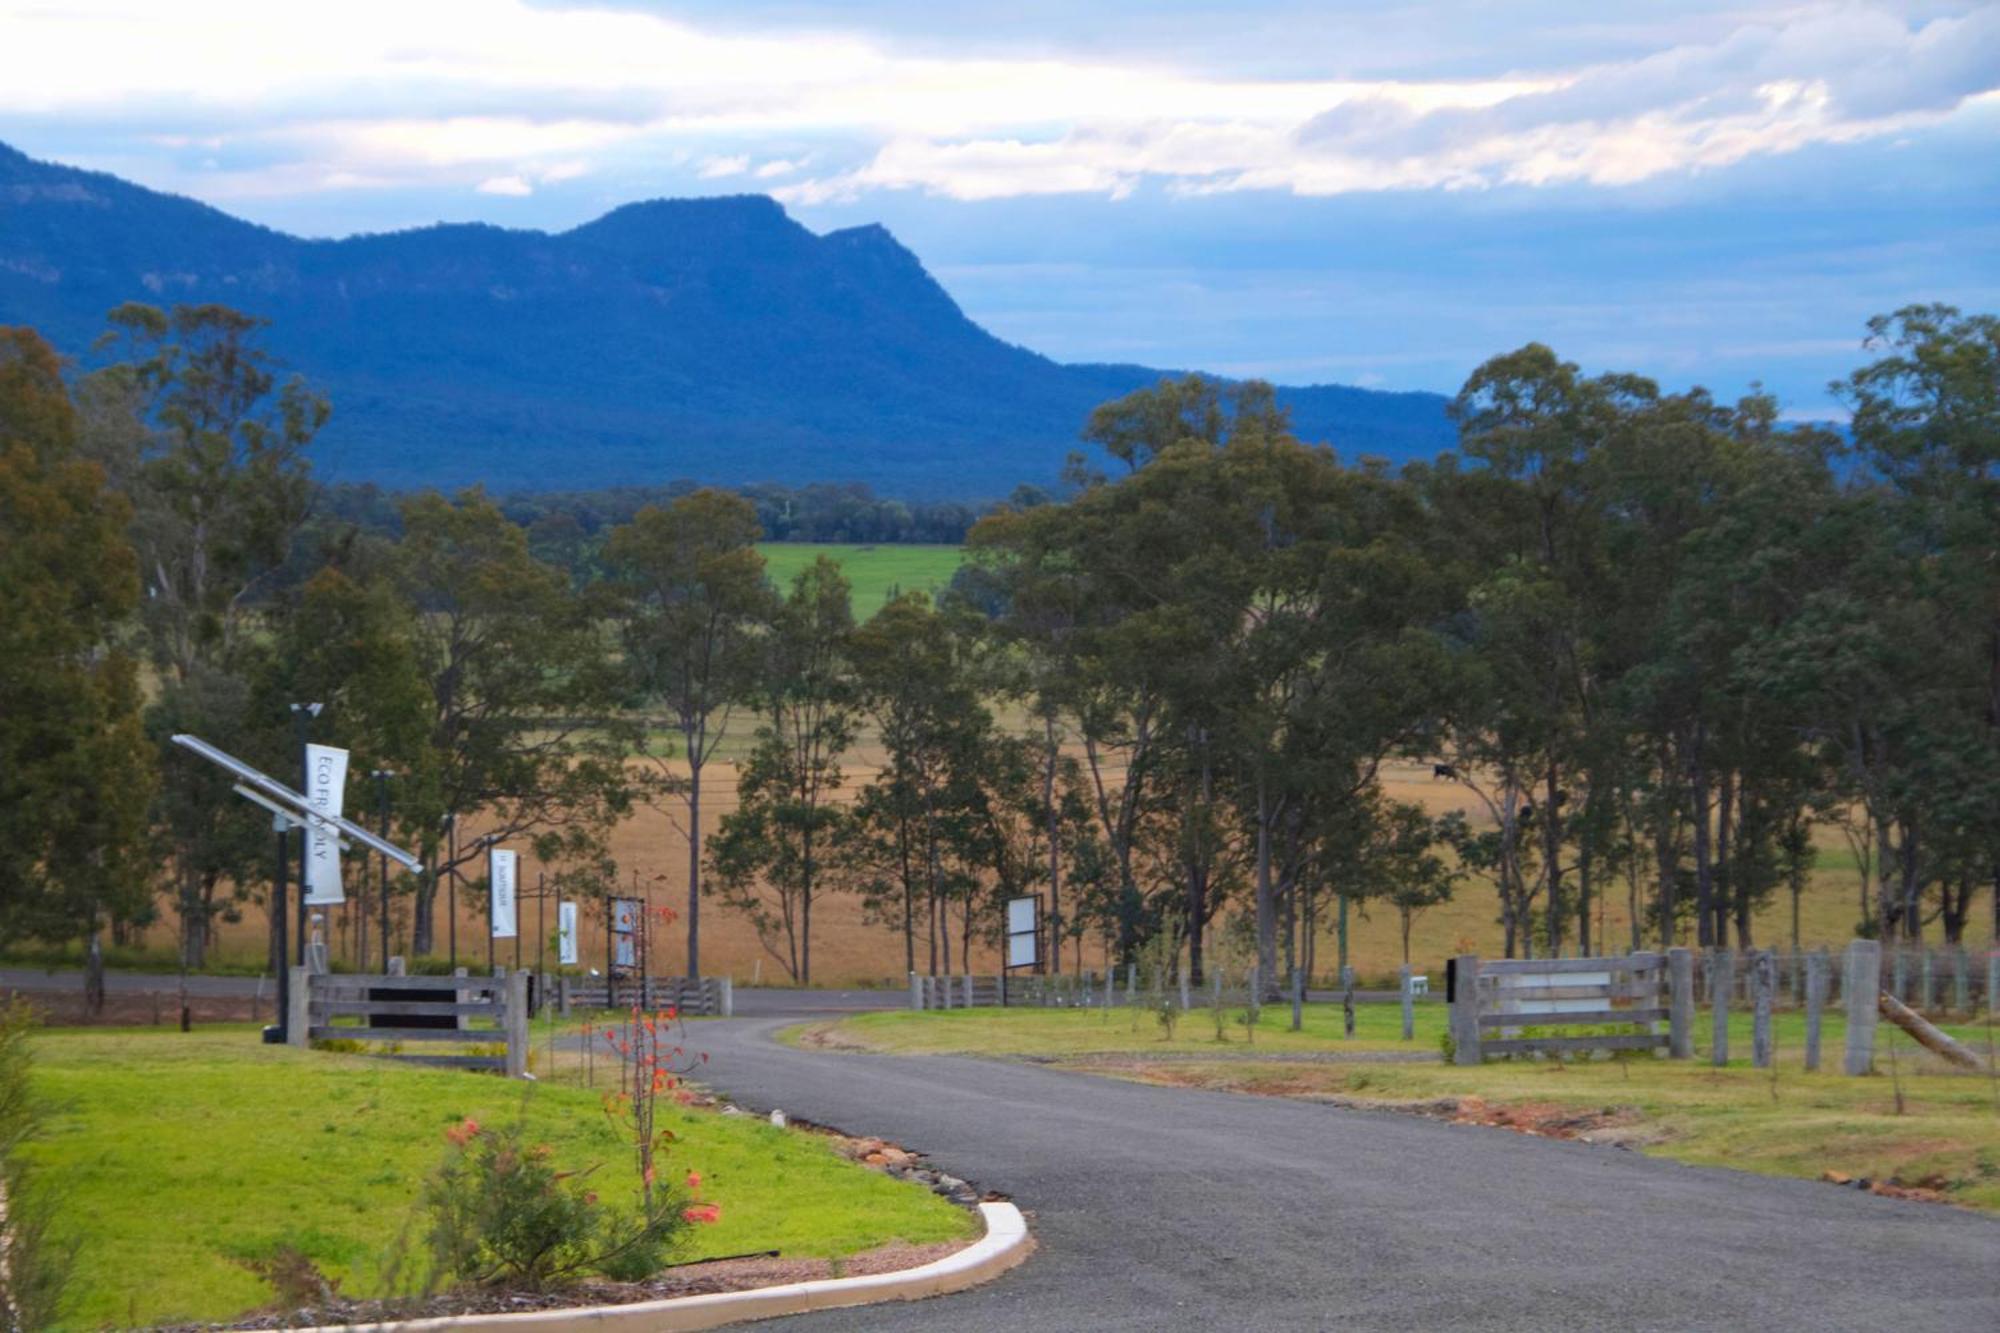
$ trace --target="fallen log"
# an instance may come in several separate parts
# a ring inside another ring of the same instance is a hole
[[[1964,1068],[1978,1070],[1982,1067],[1978,1057],[1968,1048],[1942,1031],[1890,994],[1883,991],[1879,997],[1878,1009],[1881,1015],[1906,1032],[1921,1045],[1950,1062]]]

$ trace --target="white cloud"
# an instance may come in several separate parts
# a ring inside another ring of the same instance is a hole
[[[1183,194],[1267,188],[1304,194],[1574,183],[1613,186],[1832,143],[1921,131],[2000,85],[2000,6],[1916,20],[1890,5],[1810,4],[1706,15],[1698,27],[1628,20],[1618,46],[1646,53],[1595,65],[1566,62],[1558,39],[1542,69],[1492,70],[1383,78],[1218,75],[1162,61],[1049,54],[947,58],[828,30],[712,30],[633,9],[543,8],[524,0],[347,0],[341,7],[188,0],[166,8],[124,0],[0,0],[0,116],[128,121],[152,144],[208,144],[241,162],[220,181],[232,193],[453,181],[476,188],[554,183],[584,173],[584,155],[643,154],[650,161],[692,160],[701,178],[792,179],[781,195],[806,202],[905,188],[966,200],[1066,192],[1122,196],[1149,179]],[[760,140],[837,142],[850,170],[795,180],[805,163],[778,157],[753,168]],[[1323,68],[1349,66],[1338,46],[1321,41]],[[1617,22],[1595,10],[1575,16],[1573,30]],[[1287,69],[1312,70],[1315,48],[1290,52]],[[1341,12],[1331,8],[1311,31],[1337,33]]]
[[[712,156],[702,164],[697,174],[701,179],[717,179],[745,174],[749,168],[749,158],[744,155]]]
[[[487,179],[477,186],[478,192],[483,194],[516,197],[524,197],[533,194],[533,186],[517,174]]]

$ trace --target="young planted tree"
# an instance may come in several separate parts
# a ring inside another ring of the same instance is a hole
[[[740,497],[710,489],[688,495],[663,508],[648,507],[610,535],[603,557],[620,593],[619,626],[631,691],[680,739],[680,767],[646,743],[656,724],[646,721],[641,751],[654,761],[658,789],[680,810],[688,855],[687,970],[690,977],[700,976],[700,897],[702,874],[702,801],[704,772],[725,738],[733,708],[751,696],[757,684],[758,639],[772,611],[763,560],[754,547],[760,532],[754,506]]]

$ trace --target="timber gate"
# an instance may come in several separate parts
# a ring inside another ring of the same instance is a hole
[[[1594,1052],[1648,1051],[1671,1046],[1677,1055],[1692,1015],[1692,986],[1687,967],[1676,967],[1670,984],[1665,958],[1655,952],[1615,957],[1530,960],[1484,960],[1468,955],[1452,959],[1447,974],[1455,1063],[1475,1064],[1490,1056],[1524,1054],[1564,1055]]]

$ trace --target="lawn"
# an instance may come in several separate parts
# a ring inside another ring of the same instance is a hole
[[[33,1153],[44,1179],[61,1186],[63,1217],[82,1240],[69,1327],[228,1319],[271,1299],[271,1290],[244,1264],[288,1245],[305,1252],[350,1295],[378,1294],[381,1269],[400,1236],[422,1237],[411,1206],[423,1178],[443,1159],[445,1129],[468,1117],[503,1125],[520,1116],[571,1170],[595,1167],[605,1197],[636,1192],[626,1155],[593,1090],[556,1084],[532,1085],[364,1058],[262,1046],[248,1027],[180,1034],[155,1030],[55,1030],[36,1039],[37,1088],[53,1105],[46,1134]],[[756,1118],[663,1107],[662,1120],[677,1136],[668,1158],[670,1179],[697,1169],[722,1218],[694,1232],[686,1260],[773,1249],[801,1257],[839,1257],[898,1240],[920,1244],[970,1235],[968,1215],[922,1189],[848,1163],[811,1135],[778,1129]]]
[[[1709,1015],[1697,1015],[1695,1060],[1492,1061],[1480,1067],[1367,1060],[1369,1054],[1390,1050],[1436,1053],[1447,1021],[1444,1004],[1418,1004],[1415,1041],[1400,1041],[1400,1010],[1395,1005],[1358,1005],[1356,1039],[1342,1038],[1338,1005],[1307,1006],[1303,1031],[1289,1032],[1289,1006],[1266,1006],[1253,1045],[1231,1009],[1227,1043],[1218,1043],[1207,1012],[1186,1015],[1171,1042],[1145,1011],[1009,1010],[874,1013],[792,1030],[791,1040],[905,1053],[952,1053],[1048,1059],[1074,1069],[1174,1086],[1394,1104],[1477,1097],[1491,1110],[1507,1107],[1543,1119],[1607,1120],[1613,1136],[1644,1152],[1691,1163],[1816,1179],[1826,1172],[1933,1188],[1954,1202],[2000,1212],[2000,1077],[1949,1072],[1885,1022],[1877,1030],[1877,1076],[1850,1079],[1838,1073],[1845,1028],[1839,1015],[1828,1014],[1822,1033],[1822,1071],[1803,1070],[1804,1014],[1785,1010],[1774,1015],[1776,1069],[1751,1068],[1749,1014],[1731,1014],[1729,1065],[1718,1069],[1709,1062]],[[1946,1024],[1945,1029],[1993,1061],[1992,1036],[1984,1023]]]
[[[852,585],[854,614],[858,620],[870,617],[898,592],[921,591],[934,594],[945,589],[964,558],[963,548],[951,545],[851,545],[804,543],[761,543],[757,549],[765,557],[767,574],[780,592],[788,591],[792,578],[821,554],[837,562]]]
[[[1300,1032],[1291,1032],[1289,1004],[1265,1004],[1252,1041],[1239,1004],[1225,1009],[1225,1040],[1218,1043],[1211,1009],[1197,1007],[1181,1017],[1171,1041],[1151,1011],[1141,1007],[1094,1009],[993,1008],[919,1012],[899,1010],[854,1015],[834,1023],[795,1028],[784,1034],[792,1041],[822,1040],[900,1054],[965,1054],[1004,1057],[1061,1058],[1092,1055],[1213,1054],[1220,1050],[1241,1058],[1260,1053],[1317,1054],[1403,1052],[1438,1054],[1447,1026],[1448,1006],[1435,999],[1415,1005],[1415,1038],[1408,1044],[1401,1039],[1400,1007],[1394,1004],[1357,1004],[1355,1038],[1345,1038],[1340,1006],[1322,1003],[1305,1005]],[[1774,1040],[1780,1052],[1803,1050],[1805,1024],[1803,1012],[1783,1009],[1773,1015]],[[1740,1008],[1730,1016],[1730,1051],[1736,1062],[1748,1064],[1752,1016]],[[1837,1063],[1845,1034],[1844,1018],[1830,1010],[1821,1025],[1824,1062]],[[1946,1031],[1983,1052],[1986,1029],[1976,1023],[1943,1025]],[[1709,1012],[1703,1009],[1694,1023],[1697,1054],[1706,1061],[1711,1028]]]
[[[1255,1061],[1095,1064],[1088,1071],[1171,1085],[1271,1095],[1351,1098],[1366,1104],[1477,1097],[1493,1108],[1513,1108],[1526,1123],[1605,1117],[1613,1136],[1640,1151],[1689,1163],[1816,1180],[1831,1171],[1852,1178],[1932,1188],[1952,1202],[2000,1213],[2000,1089],[1986,1076],[1942,1072],[1897,1033],[1898,1071],[1864,1078],[1804,1072],[1796,1052],[1780,1054],[1774,1074],[1735,1060],[1726,1068],[1652,1058],[1593,1062],[1497,1061],[1473,1069],[1439,1064],[1282,1064]]]

